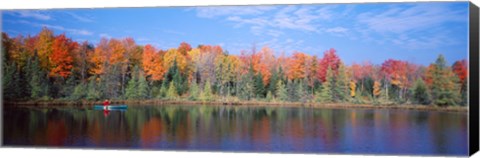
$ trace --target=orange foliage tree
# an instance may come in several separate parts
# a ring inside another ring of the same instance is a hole
[[[60,76],[64,78],[68,77],[71,73],[71,71],[73,67],[73,51],[78,47],[78,43],[74,42],[73,42],[64,35],[66,34],[62,34],[54,38],[54,39],[52,50],[53,48],[53,52],[50,57],[50,61],[52,68],[50,71],[49,75],[52,76]]]
[[[162,59],[153,46],[152,46],[148,44],[144,47],[143,52],[142,62],[143,64],[143,69],[148,78],[153,81],[158,81],[162,80],[165,72],[165,68],[163,70]]]
[[[288,79],[294,80],[295,79],[302,79],[306,77],[306,62],[309,57],[305,54],[301,52],[295,52],[290,60],[288,60],[288,66],[287,75]]]
[[[94,52],[90,58],[90,63],[92,63],[92,67],[90,69],[90,73],[94,75],[98,75],[103,74],[107,65],[107,60],[110,55],[109,54],[108,40],[106,38],[102,38],[97,46],[94,51]]]

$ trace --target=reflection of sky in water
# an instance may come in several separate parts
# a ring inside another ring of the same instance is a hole
[[[71,108],[51,109],[27,108],[5,108],[5,145],[63,146],[68,147],[111,148],[133,148],[167,150],[185,150],[279,152],[326,153],[374,154],[426,155],[467,155],[467,115],[462,113],[430,112],[420,112],[403,110],[327,109],[256,107],[194,106],[133,106],[125,111],[110,111],[106,116],[102,110],[76,109]]]

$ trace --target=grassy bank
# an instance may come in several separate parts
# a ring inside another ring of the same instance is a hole
[[[120,104],[126,104],[131,106],[144,105],[210,105],[221,106],[219,105],[230,106],[248,106],[271,107],[298,107],[321,108],[348,109],[403,109],[407,110],[428,111],[436,111],[459,112],[468,112],[468,107],[454,106],[447,106],[443,107],[431,105],[392,105],[394,104],[386,105],[358,104],[346,103],[312,103],[290,102],[280,102],[270,101],[271,102],[262,101],[207,101],[169,100],[152,100],[113,100],[111,105]],[[51,100],[49,101],[17,101],[13,102],[9,101],[4,101],[4,106],[38,106],[42,107],[61,106],[87,106],[100,105],[103,103],[100,101],[89,101],[85,100],[79,101],[55,100]]]

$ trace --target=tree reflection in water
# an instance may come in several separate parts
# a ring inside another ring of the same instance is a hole
[[[146,149],[175,150],[245,151],[286,152],[345,153],[400,154],[443,155],[459,155],[467,153],[467,115],[462,113],[430,112],[423,112],[400,110],[331,109],[293,108],[280,107],[218,106],[182,106],[131,106],[127,111],[113,111],[105,112],[101,110],[95,111],[90,109],[78,108],[5,108],[4,113],[5,122],[4,127],[5,145],[25,145],[65,147],[136,148]]]

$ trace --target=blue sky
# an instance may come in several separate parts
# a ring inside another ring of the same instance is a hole
[[[390,58],[404,60],[420,64],[426,65],[434,61],[439,54],[444,54],[449,64],[461,59],[466,59],[468,52],[468,2],[439,2],[435,3],[385,3],[351,4],[295,5],[234,6],[191,7],[128,8],[32,10],[2,11],[2,31],[7,32],[10,36],[36,34],[44,27],[54,30],[55,34],[65,33],[74,40],[79,41],[87,40],[96,45],[101,37],[112,38],[133,37],[139,45],[151,44],[158,48],[165,49],[176,47],[183,41],[188,42],[194,47],[200,44],[220,45],[232,54],[239,54],[241,50],[250,50],[254,43],[259,50],[262,46],[270,46],[278,56],[283,52],[286,56],[298,51],[322,57],[324,51],[330,48],[334,48],[345,63],[370,61],[375,64],[380,64],[385,60]]]

